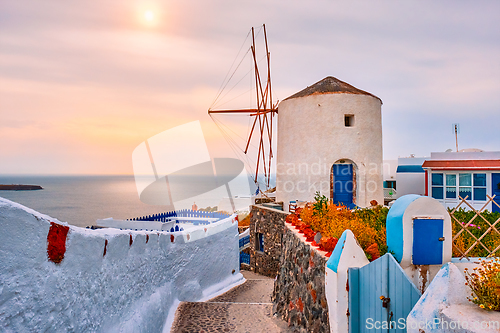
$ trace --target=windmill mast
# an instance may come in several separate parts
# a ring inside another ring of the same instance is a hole
[[[269,188],[271,171],[271,163],[273,156],[272,146],[273,126],[272,119],[277,112],[277,104],[273,105],[272,100],[270,62],[270,53],[268,48],[266,28],[263,24],[264,39],[267,61],[267,73],[265,82],[263,84],[256,56],[256,48],[254,28],[251,29],[252,39],[251,51],[253,60],[256,92],[256,99],[257,105],[256,109],[213,110],[209,109],[207,114],[248,114],[254,118],[251,130],[248,137],[244,153],[247,154],[251,140],[255,132],[259,139],[258,150],[254,181],[256,184],[258,179],[259,169],[262,160],[262,165],[266,186]],[[258,129],[255,128],[258,123]]]

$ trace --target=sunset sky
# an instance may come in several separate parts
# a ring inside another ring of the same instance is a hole
[[[120,0],[86,1],[79,0],[55,1],[0,0],[0,174],[132,174],[132,150],[145,140],[172,127],[196,120],[201,121],[210,152],[216,157],[231,157],[231,150],[207,113],[223,80],[251,27],[266,24],[271,55],[274,97],[281,100],[328,76],[334,76],[382,98],[384,159],[393,159],[410,155],[429,156],[431,151],[442,151],[456,146],[451,124],[460,123],[459,147],[500,151],[500,2],[496,1],[281,1],[177,0],[156,2]],[[248,130],[248,116],[219,118],[243,138]],[[234,92],[243,91],[252,84],[249,77]],[[238,107],[249,107],[251,98],[249,94]],[[247,60],[242,65],[247,71],[252,64]]]

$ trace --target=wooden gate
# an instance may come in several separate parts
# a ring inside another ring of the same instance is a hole
[[[421,296],[420,292],[410,280],[391,254],[387,254],[361,268],[349,268],[348,273],[349,299],[349,333],[368,332],[406,332],[406,318]]]

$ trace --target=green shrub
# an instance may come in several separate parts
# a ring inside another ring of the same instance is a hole
[[[379,251],[381,256],[387,253],[386,234],[386,220],[389,208],[378,205],[372,208],[363,208],[355,210],[354,213],[357,216],[366,224],[376,230],[375,240],[378,245]]]

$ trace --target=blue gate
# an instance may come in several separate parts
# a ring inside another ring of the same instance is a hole
[[[353,204],[353,164],[334,164],[332,168],[333,178],[333,202],[336,204],[342,204],[350,208]]]
[[[244,263],[245,264],[250,265],[250,254],[244,252],[240,252],[240,264]]]
[[[361,268],[349,268],[348,273],[349,301],[349,332],[353,333],[370,332],[406,332],[406,318],[421,296],[419,291],[407,276],[391,254],[387,254]]]
[[[492,173],[492,195],[496,195],[493,200],[500,205],[500,173]],[[492,212],[500,212],[500,208],[494,203],[492,203]]]

